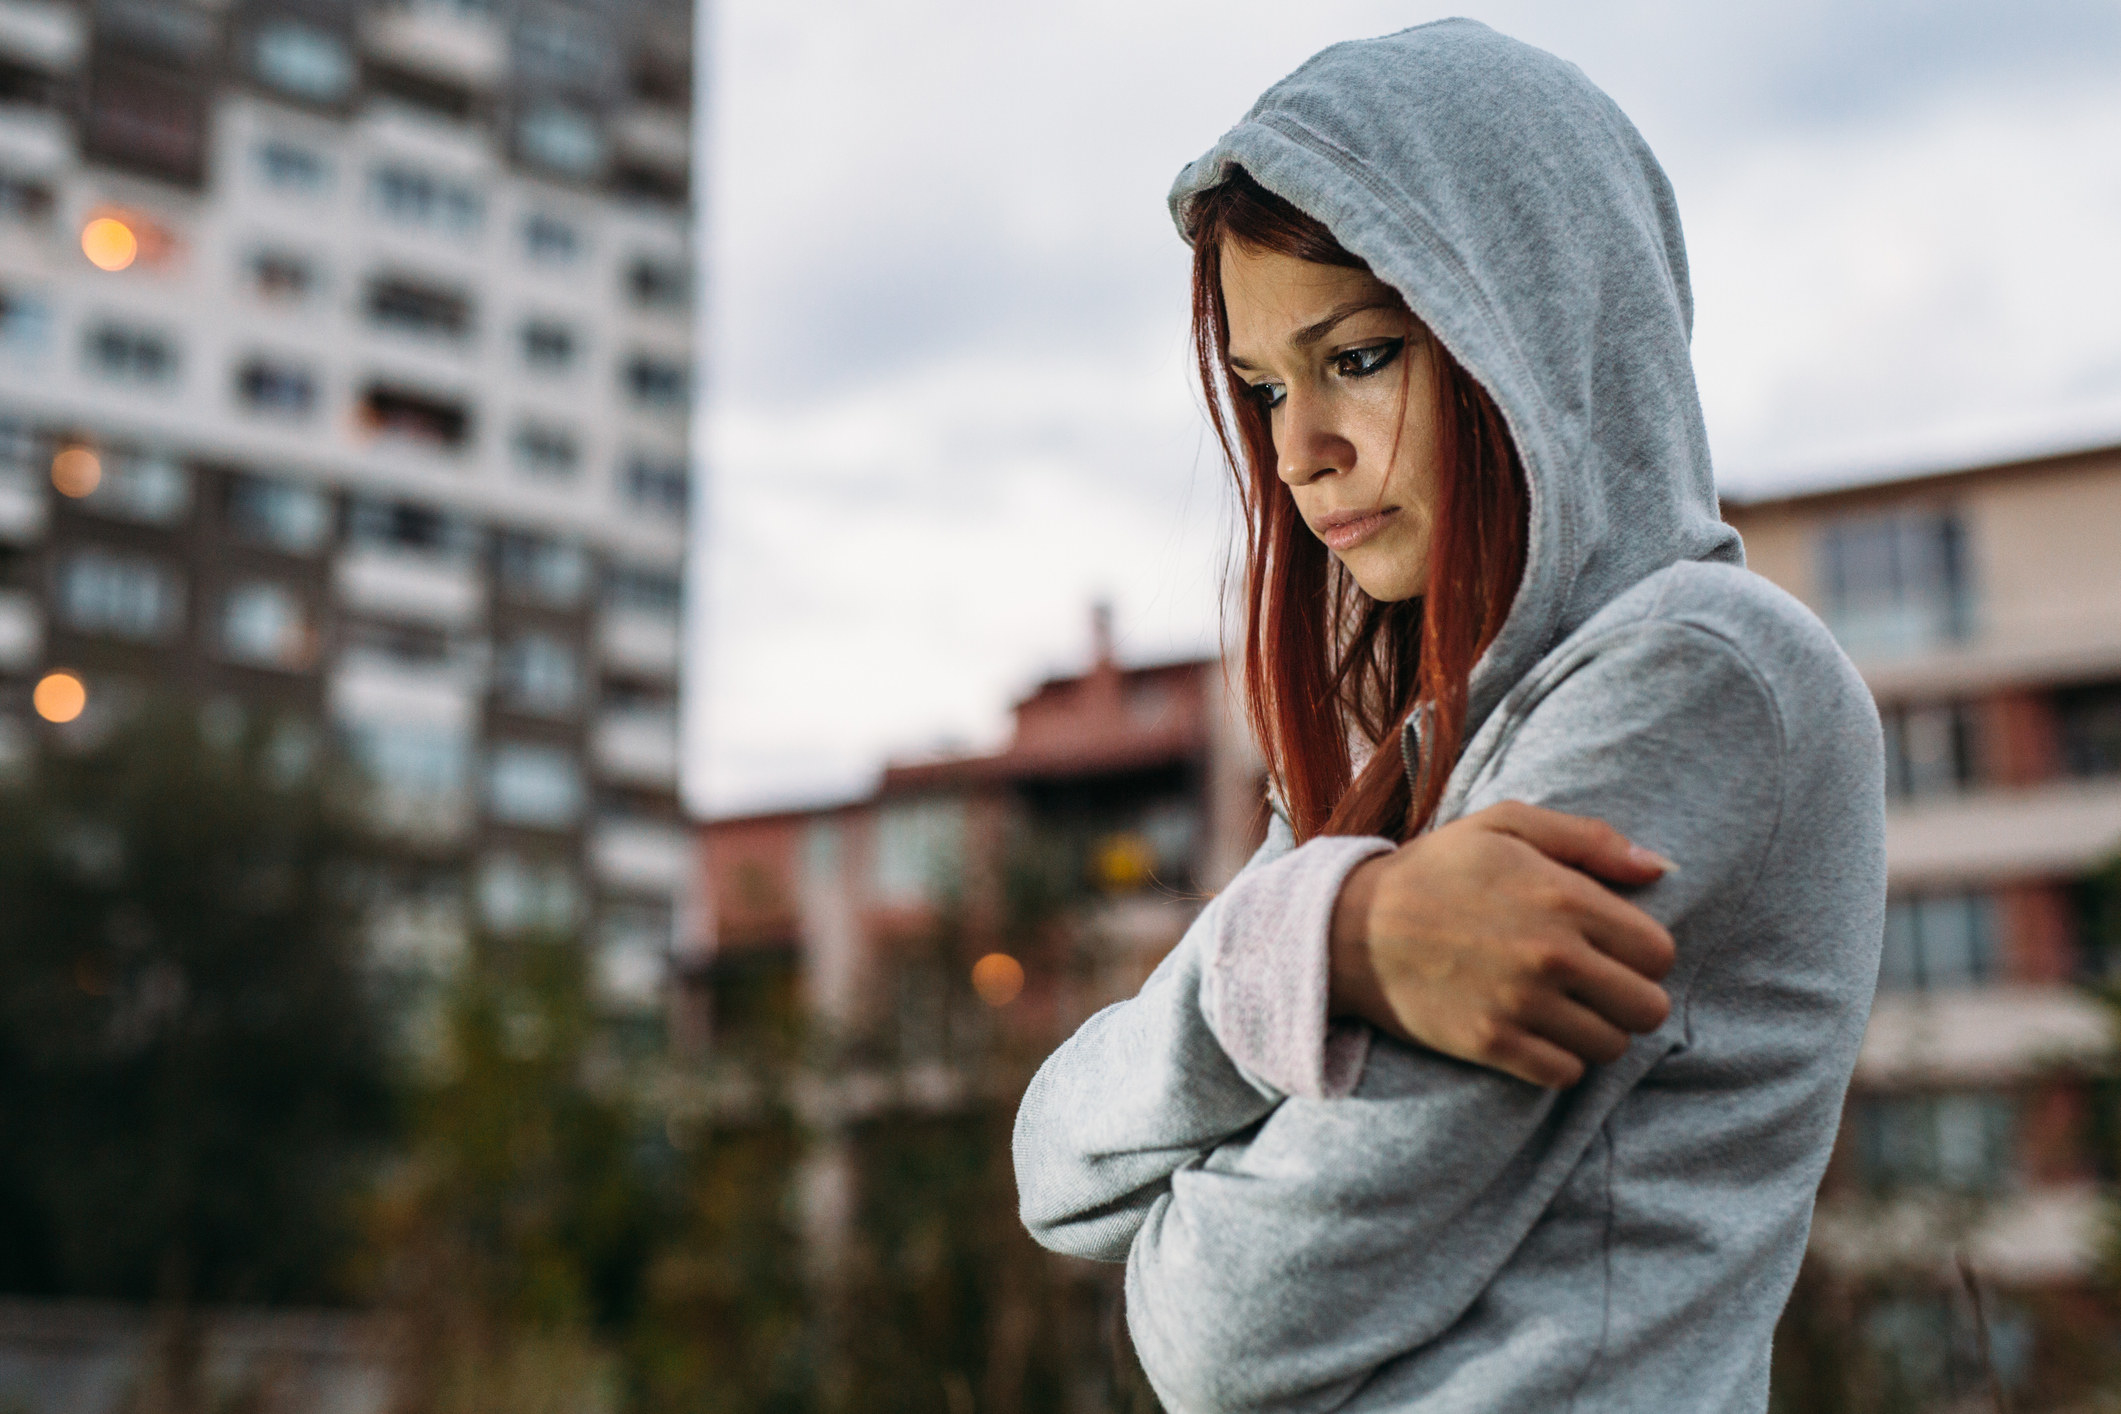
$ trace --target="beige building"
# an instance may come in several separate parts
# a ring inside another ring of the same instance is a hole
[[[1888,751],[1889,927],[1878,998],[1815,1232],[1815,1251],[1837,1269],[1859,1274],[1939,1270],[1960,1250],[2008,1294],[1997,1316],[1996,1358],[2007,1374],[2031,1371],[2047,1338],[2040,1327],[2058,1292],[2089,1292],[2103,1239],[2100,1187],[2112,1162],[2097,1082],[2113,1054],[2113,1019],[2090,990],[2121,964],[2095,877],[2121,850],[2121,447],[1728,506],[1725,515],[1743,534],[1750,564],[1819,612],[1855,660],[1878,700]],[[1941,1370],[1952,1361],[1949,1294],[1941,1289],[1872,1316],[1873,1334],[1920,1368]]]

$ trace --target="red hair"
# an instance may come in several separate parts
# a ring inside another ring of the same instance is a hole
[[[1380,602],[1363,593],[1302,520],[1281,481],[1267,415],[1227,362],[1228,324],[1221,283],[1221,255],[1226,240],[1319,264],[1367,270],[1324,226],[1240,172],[1195,199],[1188,220],[1193,250],[1192,327],[1197,365],[1212,424],[1239,488],[1245,527],[1243,670],[1249,718],[1298,841],[1321,835],[1369,834],[1408,839],[1430,821],[1463,743],[1467,687],[1473,665],[1502,626],[1523,575],[1529,496],[1517,451],[1494,400],[1439,343],[1431,341],[1439,467],[1426,593],[1414,601]],[[1397,734],[1415,711],[1427,713],[1418,797],[1397,748]],[[1350,736],[1358,732],[1377,747],[1359,775],[1353,772]]]

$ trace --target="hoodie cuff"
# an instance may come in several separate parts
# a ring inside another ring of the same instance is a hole
[[[1208,939],[1203,1004],[1209,1026],[1231,1058],[1252,1075],[1286,1095],[1311,1099],[1341,1098],[1353,1092],[1368,1054],[1370,1028],[1357,1020],[1329,1021],[1330,931],[1334,909],[1345,880],[1359,863],[1395,848],[1391,841],[1376,837],[1320,837],[1265,865],[1238,876],[1218,900],[1219,917]]]

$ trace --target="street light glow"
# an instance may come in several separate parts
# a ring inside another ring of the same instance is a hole
[[[113,272],[124,270],[133,264],[138,257],[140,244],[138,236],[130,226],[115,217],[104,216],[90,220],[83,228],[81,236],[82,249],[87,258],[100,269]]]

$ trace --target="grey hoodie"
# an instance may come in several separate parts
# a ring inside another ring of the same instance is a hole
[[[1635,897],[1678,941],[1669,1022],[1569,1090],[1543,1090],[1325,1017],[1326,926],[1346,872],[1390,841],[1322,838],[1295,849],[1282,826],[1132,999],[1098,1013],[1046,1061],[1023,1099],[1014,1141],[1023,1220],[1058,1251],[1126,1263],[1129,1325],[1146,1372],[1172,1410],[1757,1411],[1765,1407],[1771,1332],[1797,1268],[1877,976],[1884,896],[1882,766],[1877,716],[1863,685],[1816,618],[1743,566],[1738,538],[1719,518],[1688,346],[1692,312],[1679,220],[1667,180],[1627,118],[1574,67],[1464,20],[1327,49],[1277,86],[1173,187],[1173,213],[1238,167],[1319,220],[1393,287],[1499,403],[1522,455],[1531,489],[1529,564],[1507,623],[1472,675],[1467,746],[1449,771],[1439,822],[1511,799],[1602,818],[1680,867]]]

